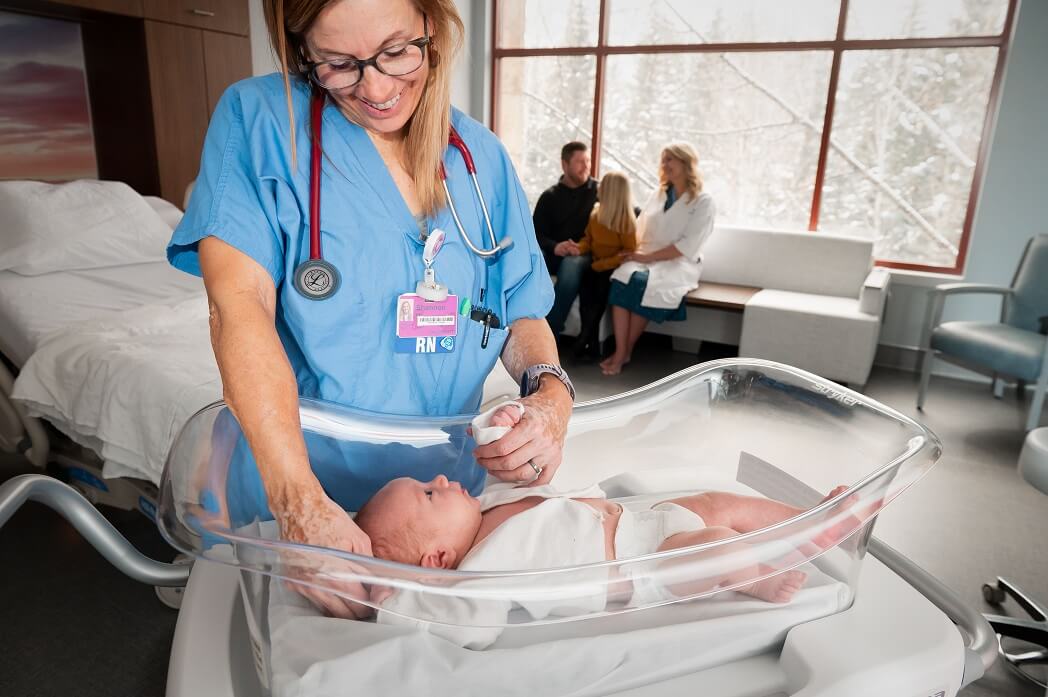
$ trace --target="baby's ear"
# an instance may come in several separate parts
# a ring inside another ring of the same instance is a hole
[[[437,547],[424,553],[420,561],[420,565],[426,568],[434,568],[449,569],[454,567],[456,557],[456,553],[451,549],[441,547]]]

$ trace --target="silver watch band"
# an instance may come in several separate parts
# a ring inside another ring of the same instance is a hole
[[[528,368],[521,377],[520,392],[521,397],[525,397],[537,391],[540,385],[540,377],[547,373],[552,375],[558,379],[567,389],[573,402],[576,397],[575,389],[570,379],[564,370],[558,366],[553,364],[537,364]]]

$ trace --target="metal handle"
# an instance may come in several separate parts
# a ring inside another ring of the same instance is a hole
[[[189,11],[195,15],[205,17],[215,17],[216,12],[206,10],[198,9],[193,9]]]
[[[909,583],[952,620],[967,637],[965,664],[961,683],[963,687],[981,678],[997,659],[998,643],[994,630],[982,614],[964,604],[950,588],[893,548],[875,538],[870,539],[868,551],[878,560]]]
[[[83,537],[116,568],[135,580],[156,586],[185,586],[191,570],[191,566],[162,563],[145,556],[136,549],[76,490],[54,478],[36,474],[28,474],[15,477],[0,485],[0,529],[25,501],[37,501],[56,511],[72,524]]]

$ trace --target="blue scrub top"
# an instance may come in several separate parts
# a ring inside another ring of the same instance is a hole
[[[272,276],[277,292],[276,328],[295,373],[300,395],[374,412],[418,416],[443,416],[477,411],[484,381],[498,358],[512,323],[520,318],[544,318],[553,303],[552,286],[542,260],[525,195],[505,148],[487,128],[453,108],[452,123],[471,150],[497,238],[510,236],[515,244],[494,263],[481,260],[466,249],[447,207],[428,220],[429,229],[443,228],[448,237],[434,264],[438,281],[476,306],[485,263],[489,270],[485,304],[499,315],[503,329],[492,329],[487,349],[480,349],[482,325],[460,316],[455,350],[446,354],[400,354],[394,352],[396,297],[414,289],[424,270],[418,226],[366,131],[346,119],[334,104],[328,103],[323,114],[323,160],[320,221],[323,256],[340,270],[343,284],[334,296],[321,301],[306,299],[293,286],[294,269],[309,256],[309,86],[295,79],[291,83],[298,159],[292,164],[285,88],[279,73],[237,82],[224,93],[213,115],[205,141],[200,170],[188,207],[168,246],[168,258],[175,267],[200,276],[197,242],[215,235],[255,260]],[[459,151],[448,147],[444,160],[450,190],[463,223],[474,244],[481,247],[487,228]],[[483,474],[474,462],[459,480],[475,491],[482,486]]]

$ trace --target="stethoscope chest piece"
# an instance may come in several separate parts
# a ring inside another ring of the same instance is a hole
[[[294,284],[297,290],[305,297],[312,300],[323,300],[332,296],[339,288],[341,280],[338,270],[330,263],[322,259],[310,259],[298,265],[294,274]]]

